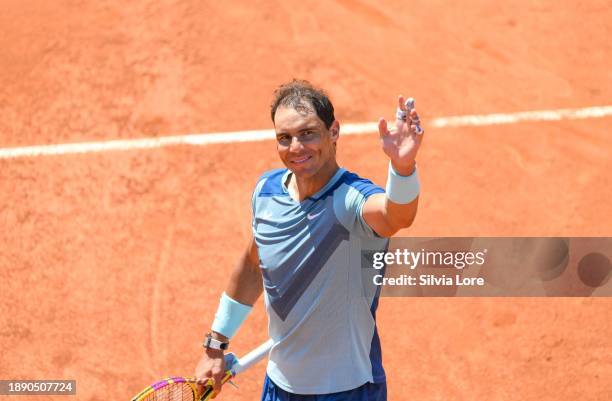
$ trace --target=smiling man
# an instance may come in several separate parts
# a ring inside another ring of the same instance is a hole
[[[391,133],[384,118],[379,120],[379,133],[383,150],[390,160],[386,190],[338,166],[336,150],[341,126],[334,116],[334,107],[325,92],[304,81],[295,80],[277,88],[271,108],[279,156],[286,168],[265,172],[256,184],[252,199],[253,215],[253,236],[246,252],[233,272],[226,290],[222,295],[215,319],[205,341],[205,351],[196,369],[196,376],[215,378],[215,392],[220,392],[224,368],[223,351],[250,311],[262,291],[269,320],[269,334],[274,343],[270,353],[262,401],[309,400],[386,400],[386,382],[375,318],[379,295],[365,297],[361,271],[361,250],[386,250],[388,238],[401,229],[410,226],[416,215],[419,189],[415,160],[423,135],[413,101],[399,97],[395,128]]]

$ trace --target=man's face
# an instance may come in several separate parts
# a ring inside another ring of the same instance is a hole
[[[278,151],[281,159],[287,168],[300,178],[309,178],[315,176],[322,168],[335,162],[335,144],[337,140],[339,126],[336,120],[328,130],[323,121],[319,118],[314,110],[304,111],[288,107],[280,106],[276,111],[274,119]]]

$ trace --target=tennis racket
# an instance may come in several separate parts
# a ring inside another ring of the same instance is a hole
[[[147,387],[130,401],[207,401],[213,396],[212,378],[200,379],[193,377],[168,377],[157,382]],[[268,340],[241,358],[236,358],[234,354],[230,353],[225,355],[226,373],[221,383],[225,383],[235,376],[249,368],[268,355],[273,343],[272,340]]]

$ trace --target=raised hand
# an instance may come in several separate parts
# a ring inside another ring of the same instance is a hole
[[[390,131],[384,118],[379,119],[378,128],[383,150],[390,159],[393,167],[396,172],[401,175],[410,175],[414,171],[416,155],[421,144],[423,137],[424,131],[420,125],[420,121],[414,105],[414,99],[410,98],[407,101],[401,94],[398,98],[398,109],[396,115],[395,130]]]

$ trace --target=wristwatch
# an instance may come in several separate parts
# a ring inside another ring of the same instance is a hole
[[[229,342],[223,342],[212,337],[212,333],[208,332],[202,344],[204,348],[208,349],[227,350],[229,346]]]

